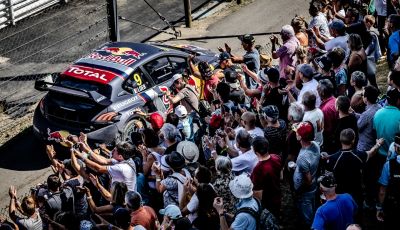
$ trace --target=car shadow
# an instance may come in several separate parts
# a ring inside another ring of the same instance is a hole
[[[0,147],[0,168],[12,170],[25,171],[38,170],[49,167],[50,163],[45,151],[45,145],[35,138],[33,131],[31,126],[13,138],[8,141]]]

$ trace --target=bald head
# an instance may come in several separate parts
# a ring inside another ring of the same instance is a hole
[[[245,123],[244,125],[249,127],[250,128],[254,128],[256,124],[256,115],[254,113],[246,111],[242,114],[241,118]]]

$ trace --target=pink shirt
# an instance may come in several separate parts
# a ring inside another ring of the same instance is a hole
[[[295,51],[298,46],[299,46],[299,42],[295,36],[293,36],[293,37],[286,41],[276,52],[279,57],[280,60],[279,65],[280,77],[282,78],[286,78],[286,75],[284,71],[287,66],[293,66],[296,61]]]

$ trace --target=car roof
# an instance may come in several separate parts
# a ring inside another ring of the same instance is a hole
[[[148,44],[128,42],[109,42],[97,48],[87,55],[79,59],[65,71],[61,74],[83,80],[93,81],[104,84],[110,83],[113,79],[117,78],[126,79],[136,68],[138,66],[149,60],[154,56],[163,52],[171,51],[175,53],[183,53],[182,51],[169,49]]]

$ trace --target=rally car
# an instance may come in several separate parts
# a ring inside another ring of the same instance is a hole
[[[136,128],[139,121],[145,124],[144,120],[135,113],[135,109],[139,108],[144,111],[165,113],[172,110],[172,106],[163,92],[168,90],[172,85],[172,78],[174,74],[190,70],[187,57],[191,54],[195,55],[197,60],[207,61],[211,64],[215,64],[218,58],[216,54],[208,50],[189,45],[171,46],[156,44],[131,43],[127,42],[111,42],[103,45],[89,54],[81,58],[71,65],[63,72],[45,80],[39,80],[35,82],[35,89],[48,92],[39,103],[34,113],[33,124],[34,133],[42,139],[59,138],[61,133],[79,134],[79,132],[87,133],[89,140],[93,143],[113,143],[119,140],[127,140]]]

